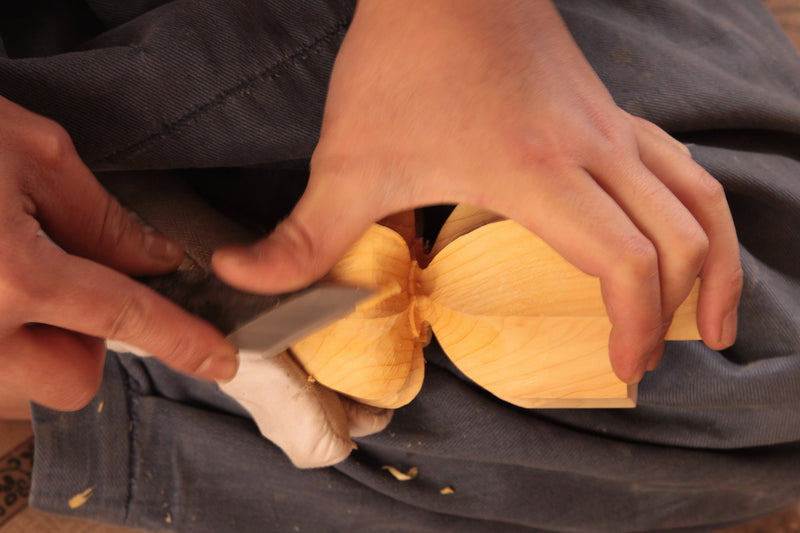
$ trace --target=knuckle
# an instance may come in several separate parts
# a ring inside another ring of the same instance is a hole
[[[290,258],[298,272],[303,272],[311,276],[315,276],[324,274],[318,260],[318,247],[311,233],[307,227],[295,217],[289,217],[281,223],[274,237],[291,252]]]
[[[685,156],[692,159],[692,153],[688,146],[682,142],[678,141],[677,139],[671,138],[673,141],[673,145]]]
[[[618,259],[616,269],[619,274],[636,279],[647,279],[658,275],[658,254],[655,245],[643,236],[633,236],[623,240],[618,250]]]
[[[182,371],[194,371],[201,363],[204,358],[197,359],[198,354],[204,354],[208,347],[202,344],[196,330],[190,335],[185,327],[161,328],[158,323],[147,320],[151,313],[151,308],[144,298],[131,295],[122,298],[118,303],[117,312],[110,318],[106,328],[107,334],[105,338],[124,342],[145,350],[175,369]]]
[[[710,248],[710,241],[704,230],[697,222],[679,226],[678,235],[678,242],[682,245],[681,260],[691,270],[698,271],[708,255]]]
[[[698,193],[700,196],[700,200],[709,205],[716,206],[727,203],[725,192],[721,183],[713,177],[704,169],[698,165],[696,171],[697,175],[695,180],[698,185]]]
[[[524,174],[528,174],[533,169],[538,169],[555,175],[572,163],[569,153],[557,132],[535,130],[522,132],[512,129],[504,141],[504,145],[509,151],[511,164]]]
[[[75,150],[69,134],[61,125],[49,119],[41,118],[27,137],[28,148],[36,157],[39,161],[50,166],[57,166],[75,154]]]
[[[665,131],[654,123],[648,120],[644,119],[640,117],[636,117],[635,121],[635,125],[644,130],[648,133],[655,136],[662,138],[667,135]]]
[[[744,280],[744,273],[740,263],[737,263],[733,270],[730,271],[727,277],[723,280],[724,286],[733,292],[737,294],[741,292],[743,286]]]
[[[204,360],[203,356],[199,358],[196,356],[204,350],[199,350],[194,339],[188,335],[173,335],[167,342],[162,353],[156,354],[163,361],[171,367],[182,372],[195,372]]]
[[[635,125],[644,130],[648,134],[665,143],[673,148],[684,156],[691,157],[691,151],[687,146],[673,137],[658,125],[650,121],[643,119],[637,117]]]
[[[626,113],[626,115],[637,134],[644,134],[674,146],[681,151],[688,155],[689,151],[687,147],[673,137],[666,131],[655,123],[651,121],[641,117]]]
[[[137,346],[137,340],[147,333],[146,320],[148,313],[147,304],[135,293],[131,294],[122,294],[116,303],[116,312],[107,317],[106,323],[103,328],[106,338],[128,342]]]
[[[120,205],[111,196],[105,196],[105,207],[103,210],[103,217],[99,228],[99,232],[97,238],[97,244],[100,250],[113,250],[125,238],[127,234],[131,233],[135,228],[130,217]]]
[[[601,153],[610,151],[616,153],[623,152],[627,154],[632,153],[635,149],[636,144],[634,131],[625,119],[628,114],[621,114],[598,112],[593,108],[585,113],[595,134],[595,138],[598,143],[598,147]]]

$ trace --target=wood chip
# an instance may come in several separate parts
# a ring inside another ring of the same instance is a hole
[[[450,495],[455,493],[455,492],[452,486],[447,486],[440,490],[440,494],[445,495]]]
[[[85,504],[91,497],[93,493],[94,487],[90,487],[82,492],[76,495],[69,499],[68,504],[71,509],[75,509]]]
[[[406,481],[414,479],[418,475],[419,471],[417,467],[412,467],[405,473],[392,466],[388,465],[384,465],[381,469],[388,470],[398,481]]]

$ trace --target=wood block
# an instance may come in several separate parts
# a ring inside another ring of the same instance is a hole
[[[328,275],[328,281],[374,288],[378,295],[361,305],[352,314],[293,346],[291,351],[307,372],[322,384],[365,403],[393,409],[411,401],[421,388],[424,374],[423,348],[432,330],[446,354],[465,375],[496,396],[520,407],[634,407],[637,389],[617,379],[610,366],[607,344],[611,328],[602,299],[599,280],[576,269],[534,234],[514,222],[474,208],[459,206],[443,227],[430,255],[425,257],[409,237],[409,218],[393,217],[404,235],[381,225],[372,226]],[[695,322],[698,284],[676,314],[667,339],[700,339]]]

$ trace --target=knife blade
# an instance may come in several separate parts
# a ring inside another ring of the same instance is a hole
[[[374,291],[364,288],[330,284],[319,284],[292,295],[273,308],[264,312],[231,333],[227,338],[241,349],[260,352],[264,358],[278,354],[293,344],[352,312],[360,302],[372,295]]]
[[[238,290],[226,284],[214,275],[211,265],[212,252],[219,246],[235,242],[246,243],[263,237],[219,210],[198,193],[188,180],[176,172],[114,172],[100,176],[104,186],[126,206],[136,218],[181,242],[186,250],[184,262],[177,271],[168,274],[136,278],[142,283],[216,327],[240,348],[257,351],[267,355],[277,354],[292,344],[353,311],[358,303],[373,294],[372,290],[332,284],[316,284],[303,290],[282,294],[261,295]],[[268,199],[261,199],[263,209],[270,210]]]

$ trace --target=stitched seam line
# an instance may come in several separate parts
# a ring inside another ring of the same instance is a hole
[[[138,451],[135,441],[136,425],[135,404],[139,395],[139,391],[134,390],[132,381],[130,376],[120,361],[119,363],[120,370],[128,395],[128,407],[129,425],[128,429],[129,457],[128,466],[129,470],[128,475],[128,494],[124,509],[123,523],[128,525],[136,486],[137,459]]]
[[[317,53],[320,47],[338,36],[345,34],[350,22],[341,22],[311,43],[292,52],[288,55],[276,61],[259,72],[244,79],[235,85],[218,93],[205,103],[196,106],[174,121],[163,126],[160,131],[151,133],[141,140],[94,160],[89,164],[94,164],[137,155],[144,152],[154,143],[178,132],[194,121],[201,115],[224,104],[230,98],[244,93],[248,87],[261,80],[278,78],[280,71],[294,64],[297,59],[305,60],[309,54]]]

